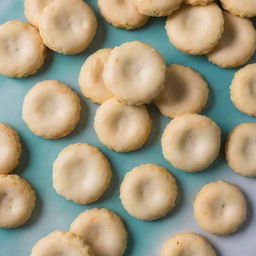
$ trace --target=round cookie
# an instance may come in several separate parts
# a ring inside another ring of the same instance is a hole
[[[100,106],[98,108],[95,115],[94,124],[94,128],[98,137],[102,144],[115,151],[120,152],[127,152],[135,150],[141,147],[146,141],[150,133],[152,121],[145,106],[132,106],[126,105],[113,98],[106,101]]]
[[[141,105],[145,103],[149,103],[153,99],[158,96],[164,87],[164,84],[166,72],[166,65],[161,55],[153,48],[149,45],[145,43],[137,41],[134,41],[125,43],[120,46],[113,49],[105,65],[103,76],[106,86],[118,99],[130,105]]]
[[[173,118],[179,115],[189,112],[194,113],[198,113],[202,110],[206,103],[208,98],[208,87],[206,82],[200,74],[192,69],[191,68],[175,64],[168,67],[166,77],[164,90],[161,93],[155,100],[155,104],[159,110],[162,114],[168,117]]]
[[[206,5],[210,3],[214,2],[214,0],[184,0],[184,3],[189,4],[194,6],[195,5]]]
[[[230,96],[233,103],[237,109],[249,115],[256,116],[256,64],[250,64],[237,71],[235,74],[230,87]]]
[[[209,118],[205,116],[193,113],[188,113],[176,117],[168,124],[163,133],[161,141],[163,154],[166,160],[170,162],[175,168],[189,172],[193,172],[200,171],[208,167],[215,159],[219,153],[220,145],[220,134],[221,132],[218,126]]]
[[[30,217],[34,208],[35,204],[35,193],[29,183],[22,178],[17,175],[0,175],[0,227],[7,228],[14,228],[23,225]]]
[[[79,85],[82,93],[85,97],[90,99],[93,103],[101,104],[112,97],[112,93],[106,88],[103,78],[102,73],[103,75],[104,66],[109,56],[112,49],[102,49],[97,51],[89,57],[87,58],[82,67],[79,76]]]
[[[80,236],[92,249],[96,256],[122,256],[125,250],[127,241],[127,233],[125,229],[124,225],[120,217],[111,211],[107,209],[99,209],[95,208],[93,209],[87,210],[80,214],[74,221],[71,225],[70,231]]]
[[[223,11],[225,24],[224,27],[224,33],[220,41],[216,47],[207,55],[209,61],[223,68],[230,68],[237,67],[244,64],[251,58],[255,51],[256,45],[256,33],[252,23],[249,19],[245,19],[235,16],[225,11]]]
[[[193,256],[216,256],[216,254],[213,248],[209,242],[203,237],[197,234],[189,232],[184,232],[186,233],[180,233],[175,235],[165,242],[161,251],[160,256],[182,256],[186,255]]]
[[[201,228],[210,233],[218,235],[227,235],[235,232],[241,225],[245,221],[247,213],[247,203],[245,198],[243,194],[240,189],[236,186],[230,183],[220,180],[205,185],[198,193],[195,200],[193,204],[195,218]]]
[[[55,256],[59,255],[64,256],[68,256],[72,255],[79,256],[94,256],[94,254],[90,248],[80,237],[73,233],[69,232],[58,231],[54,231],[47,236],[38,241],[34,246],[31,253],[31,256]]]
[[[136,167],[126,174],[121,184],[120,191],[120,198],[123,205],[129,214],[138,219],[145,220],[153,220],[158,219],[164,216],[174,207],[177,195],[177,187],[176,182],[172,175],[164,168],[155,164],[144,164]]]
[[[256,123],[244,123],[235,127],[229,134],[227,138],[225,150],[226,158],[228,164],[235,172],[245,176],[256,176],[256,163],[255,159],[256,153]]]
[[[26,18],[33,26],[38,27],[39,20],[44,8],[50,3],[54,0],[24,0],[24,14]]]
[[[171,0],[173,1],[167,0],[161,0],[163,1],[155,0],[135,0],[137,5],[138,10],[143,14],[149,16],[154,16],[158,17],[163,16],[167,16],[169,15],[179,8],[183,1],[184,0]]]
[[[17,166],[18,165],[20,156],[22,151],[20,141],[17,132],[10,127],[3,123],[0,123],[0,149],[1,153],[0,158],[0,174],[7,174],[13,171]]]
[[[30,89],[26,95],[23,102],[22,111],[22,117],[25,122],[31,131],[36,135],[44,138],[51,139],[55,139],[63,137],[67,135],[74,129],[80,118],[80,112],[81,108],[80,104],[80,100],[76,93],[70,88],[66,85],[58,81],[54,80],[49,80],[40,82]]]
[[[77,144],[72,144],[64,148],[59,154],[53,165],[53,186],[57,193],[63,196],[67,199],[75,202],[79,204],[87,204],[97,200],[97,199],[101,197],[107,188],[110,182],[112,173],[111,172],[110,164],[104,155],[94,146],[84,143],[75,143]]]
[[[102,0],[98,0],[98,6],[102,15],[108,23],[118,28],[122,28],[125,29],[130,30],[138,28],[142,26],[147,22],[148,18],[148,17],[140,13],[137,9],[134,0]]]
[[[37,30],[32,26],[28,24],[16,20],[12,20],[0,25],[0,74],[10,77],[17,77],[15,78],[25,77],[33,74],[44,64],[46,53],[46,49]]]
[[[39,31],[45,45],[51,49],[57,52],[65,54],[76,54],[81,52],[86,49],[91,42],[96,32],[97,25],[97,21],[94,13],[90,7],[84,1],[80,0],[60,0],[52,2],[45,7],[41,15],[39,22]]]
[[[241,17],[245,17],[249,18],[254,17],[256,16],[256,4],[255,0],[242,0],[244,1],[238,0],[220,0],[222,7],[231,13],[235,15],[237,15]]]
[[[199,55],[205,54],[212,50],[216,46],[220,40],[223,33],[224,25],[224,21],[221,9],[215,3],[211,3],[211,4],[203,6],[193,6],[185,4],[173,14],[168,17],[165,28],[169,39],[172,44],[178,49],[186,54]]]

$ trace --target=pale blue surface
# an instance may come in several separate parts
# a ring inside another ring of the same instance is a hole
[[[201,72],[209,83],[210,91],[210,97],[206,109],[202,112],[212,118],[220,125],[224,139],[228,131],[241,122],[254,122],[254,118],[244,115],[234,108],[229,98],[229,86],[234,70],[227,70],[221,69],[209,63],[205,57],[194,57],[185,55],[179,52],[168,42],[164,28],[164,19],[151,19],[146,26],[141,29],[129,32],[124,30],[115,29],[103,21],[99,14],[95,0],[87,0],[97,13],[99,26],[96,38],[85,53],[73,56],[66,56],[50,52],[45,65],[41,71],[34,76],[24,79],[12,79],[0,76],[0,122],[4,122],[15,128],[20,134],[23,146],[23,150],[21,163],[15,172],[21,175],[29,181],[37,191],[37,205],[32,217],[25,226],[12,230],[0,229],[0,256],[28,256],[34,243],[42,237],[57,229],[68,230],[73,219],[81,212],[86,209],[96,207],[106,207],[120,214],[124,220],[129,232],[128,248],[125,256],[150,256],[157,255],[162,244],[169,236],[182,231],[194,231],[204,235],[209,238],[221,256],[256,256],[256,229],[255,225],[256,199],[255,193],[256,189],[255,179],[242,177],[232,172],[225,162],[222,153],[210,168],[202,173],[194,174],[187,174],[176,170],[162,158],[160,143],[160,136],[168,120],[159,114],[153,106],[149,106],[150,112],[154,120],[152,133],[146,145],[140,151],[124,154],[119,154],[111,151],[99,143],[92,126],[96,105],[83,98],[83,106],[81,120],[78,126],[72,134],[62,139],[50,141],[35,136],[27,128],[21,118],[21,108],[24,96],[29,89],[37,82],[49,79],[58,79],[68,84],[80,94],[77,82],[79,70],[86,57],[98,49],[108,47],[113,47],[127,41],[138,40],[147,42],[160,51],[168,64],[176,63],[190,66]],[[72,203],[57,195],[51,185],[51,165],[60,150],[67,145],[76,142],[87,142],[97,146],[104,152],[111,162],[113,169],[113,178],[111,187],[102,199],[95,203],[88,206],[83,206]],[[124,174],[134,166],[149,162],[153,162],[167,167],[177,179],[181,191],[176,208],[164,219],[152,222],[144,222],[134,219],[126,213],[119,201],[119,185]],[[250,210],[247,222],[239,232],[231,236],[223,238],[208,234],[199,228],[193,217],[192,202],[195,195],[202,185],[218,179],[224,179],[239,185],[248,197]],[[23,0],[0,0],[0,23],[13,19],[25,20],[23,14]]]

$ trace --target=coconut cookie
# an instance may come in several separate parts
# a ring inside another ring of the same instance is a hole
[[[0,74],[11,77],[25,77],[33,74],[43,65],[45,58],[46,53],[46,49],[43,43],[37,30],[32,26],[28,24],[16,20],[12,20],[0,25]]]
[[[34,191],[27,181],[17,175],[0,175],[0,227],[7,228],[14,228],[23,225],[30,217],[35,205],[35,193]]]
[[[226,159],[231,169],[240,174],[246,176],[256,176],[256,123],[243,123],[234,128],[229,134],[227,139],[225,151],[226,155]]]
[[[179,8],[183,1],[184,0],[171,0],[173,1],[168,0],[164,0],[160,1],[156,0],[135,0],[137,5],[138,10],[143,14],[149,16],[154,16],[158,17],[163,16],[167,16],[169,15]]]
[[[56,231],[52,232],[52,233],[38,241],[34,246],[31,253],[31,256],[55,256],[59,255],[64,256],[68,256],[72,255],[77,256],[94,256],[94,254],[88,245],[78,236],[77,235],[70,232]]]
[[[249,19],[245,19],[231,15],[230,13],[223,11],[224,16],[225,24],[224,34],[219,43],[207,56],[209,61],[218,66],[225,68],[230,68],[237,67],[244,64],[251,58],[255,51],[256,43],[256,33],[252,23]]]
[[[160,112],[164,115],[168,117],[173,118],[179,115],[189,112],[193,113],[197,113],[201,111],[205,105],[207,101],[208,97],[208,87],[206,82],[201,75],[192,69],[191,68],[175,64],[168,67],[166,77],[164,90],[161,93],[155,100],[155,103]]]
[[[205,185],[200,191],[197,195],[195,200],[193,204],[195,218],[201,228],[210,233],[218,235],[227,235],[235,232],[241,225],[245,221],[247,213],[247,203],[245,198],[242,192],[237,186],[227,182],[220,180]]]
[[[37,83],[34,87],[32,87],[26,95],[24,99],[22,110],[22,117],[25,122],[31,131],[36,135],[44,138],[51,139],[55,139],[66,136],[74,129],[80,118],[80,112],[81,108],[80,104],[80,100],[76,93],[72,89],[66,85],[58,81],[54,80],[49,80]]]
[[[105,65],[103,77],[107,88],[119,99],[130,105],[141,105],[145,103],[148,103],[153,99],[158,96],[164,87],[165,76],[166,72],[166,66],[164,61],[160,54],[153,48],[149,45],[145,43],[137,41],[133,41],[125,43],[120,46],[113,49]]]
[[[237,15],[241,17],[245,17],[249,18],[254,17],[256,16],[256,4],[255,0],[242,0],[244,1],[238,0],[220,0],[222,7],[231,13],[235,15]]]
[[[135,150],[141,147],[146,141],[148,137],[151,130],[151,126],[152,122],[147,110],[145,106],[131,106],[124,104],[113,98],[106,101],[97,109],[94,121],[94,128],[98,137],[102,144],[115,151],[120,152],[127,152]]]
[[[164,245],[161,251],[160,256],[182,256],[186,255],[191,256],[216,256],[216,254],[213,248],[209,242],[203,237],[197,234],[189,232],[185,232],[187,233],[180,233],[172,237],[164,243]]]
[[[230,87],[230,94],[232,102],[233,102],[237,109],[249,115],[256,116],[256,64],[249,64],[235,73],[235,74]]]
[[[120,217],[111,211],[107,209],[99,209],[95,208],[93,209],[85,211],[78,216],[71,225],[70,231],[80,236],[92,249],[96,256],[119,256],[123,255],[126,247],[127,239],[127,233],[125,229],[124,225]]]
[[[53,165],[53,186],[57,193],[68,199],[80,204],[88,204],[100,198],[110,183],[111,177],[111,170],[109,162],[101,152],[94,146],[84,143],[77,143],[65,147],[59,154]]]
[[[102,0],[98,0],[98,5],[101,13],[107,22],[116,27],[125,29],[130,30],[138,28],[142,26],[147,22],[148,18],[148,17],[139,12],[137,8],[134,0]]]
[[[211,3],[211,4],[203,6],[192,6],[184,4],[183,6],[172,15],[168,17],[165,28],[166,28],[167,34],[170,41],[176,48],[185,53],[194,55],[199,54],[199,55],[206,54],[216,46],[220,40],[223,33],[224,25],[224,21],[221,9],[215,3]]]
[[[168,171],[164,168],[155,164],[145,164],[134,168],[129,172],[125,176],[122,182],[120,190],[120,198],[123,205],[130,215],[136,218],[143,220],[153,220],[158,219],[164,216],[174,207],[177,194],[177,188],[176,181]]]
[[[26,18],[33,26],[38,27],[39,20],[44,8],[50,3],[54,0],[24,0],[24,13]]]
[[[60,0],[56,1],[53,1],[45,7],[41,15],[39,22],[39,28],[40,34],[46,46],[55,51],[60,53],[67,54],[76,54],[86,49],[91,42],[96,32],[97,25],[97,21],[93,11],[84,1],[80,0]]]
[[[82,93],[85,97],[90,99],[93,103],[101,104],[112,97],[112,94],[106,87],[102,76],[104,68],[105,63],[110,55],[111,49],[101,49],[96,52],[86,59],[81,69],[79,77],[79,85]]]
[[[21,146],[20,142],[19,137],[16,131],[15,131],[10,127],[3,123],[0,123],[0,149],[1,153],[0,158],[0,174],[6,174],[11,172],[17,167],[21,153]]]
[[[191,172],[201,171],[209,166],[215,159],[219,153],[220,143],[220,128],[209,118],[202,115],[192,113],[188,113],[176,117],[168,124],[163,133],[161,141],[162,145],[162,151],[165,158],[168,161],[176,168],[184,171]]]

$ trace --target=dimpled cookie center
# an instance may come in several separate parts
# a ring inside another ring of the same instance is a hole
[[[181,141],[181,145],[184,151],[192,153],[194,152],[195,153],[197,149],[200,149],[200,144],[198,138],[199,137],[197,132],[195,131],[189,130],[191,131],[186,132],[183,137]]]
[[[193,35],[193,39],[195,36],[195,34],[197,34],[201,35],[204,30],[208,29],[208,24],[210,24],[210,18],[208,15],[208,13],[206,13],[201,9],[199,10],[195,10],[186,12],[187,15],[184,18],[184,25],[187,31],[188,32]]]
[[[5,193],[1,193],[0,196],[0,210],[2,209],[3,212],[11,211],[12,210],[12,206],[13,198],[9,196],[8,195],[8,194],[4,192]]]
[[[59,108],[57,100],[52,96],[48,96],[48,97],[44,99],[41,103],[40,105],[39,103],[39,108],[41,113],[46,116],[53,116],[58,112]]]
[[[212,202],[210,206],[212,210],[211,212],[212,212],[214,218],[222,218],[223,216],[223,219],[228,212],[227,204],[226,203],[224,199],[222,198],[218,198],[213,201]]]
[[[256,161],[256,138],[247,138],[246,140],[245,138],[244,144],[242,148],[242,151],[245,158],[250,161],[251,160]]]
[[[147,179],[138,187],[138,191],[140,196],[142,199],[144,204],[151,204],[158,201],[159,197],[159,188],[157,182],[154,181],[156,180],[151,179]]]
[[[252,97],[256,97],[256,77],[253,77],[250,82],[249,84],[249,88],[250,94]]]

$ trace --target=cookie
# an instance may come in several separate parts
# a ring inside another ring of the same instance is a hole
[[[205,185],[198,193],[195,200],[193,204],[195,218],[201,228],[210,233],[218,235],[227,235],[233,233],[238,230],[238,229],[246,219],[247,211],[247,203],[245,198],[242,192],[237,186],[227,182],[220,180]]]
[[[190,232],[186,232],[184,233],[180,233],[175,235],[165,242],[161,251],[160,256],[181,256],[185,255],[194,256],[216,256],[216,254],[213,248],[209,242],[203,237],[197,234]]]
[[[148,18],[148,17],[140,13],[137,9],[134,0],[121,0],[123,1],[117,0],[98,0],[98,6],[102,15],[106,21],[115,27],[124,29],[131,30],[138,28],[142,26],[147,22]]]
[[[24,99],[22,110],[22,117],[25,122],[31,131],[36,135],[44,138],[51,139],[55,139],[63,137],[67,135],[74,129],[80,118],[80,112],[81,108],[80,104],[80,100],[76,93],[72,89],[66,85],[58,81],[54,80],[46,80],[38,83],[33,87],[29,90]]]
[[[255,160],[256,148],[256,123],[244,123],[235,127],[229,134],[227,138],[225,150],[226,159],[228,163],[232,170],[239,174],[246,176],[252,176],[250,177],[256,176],[256,164]]]
[[[168,67],[166,77],[164,90],[161,93],[155,100],[155,104],[159,110],[162,114],[168,117],[173,118],[177,116],[188,112],[195,113],[199,113],[204,107],[207,101],[208,97],[208,87],[206,82],[200,74],[192,69],[191,68],[175,64]]]
[[[107,188],[110,182],[112,173],[111,172],[111,168],[109,163],[105,156],[94,146],[84,143],[75,143],[77,144],[72,144],[64,148],[59,154],[53,165],[53,172],[52,176],[53,180],[53,186],[57,193],[63,196],[67,199],[79,204],[87,204],[97,200],[101,197]]]
[[[115,151],[120,152],[127,152],[135,150],[140,148],[146,141],[150,133],[152,121],[145,106],[131,106],[124,104],[113,98],[106,101],[100,106],[98,108],[95,115],[94,124],[94,128],[98,137],[102,144]]]
[[[39,20],[44,8],[50,3],[54,0],[24,0],[24,14],[26,18],[31,24],[37,28],[38,26]]]
[[[111,52],[104,69],[103,78],[108,89],[120,100],[130,105],[141,105],[146,103],[150,103],[151,100],[158,96],[163,89],[164,85],[166,70],[166,66],[164,61],[160,54],[153,48],[149,45],[145,43],[137,41],[134,41],[125,43],[118,47],[114,48]]]
[[[179,8],[183,1],[184,0],[171,0],[173,1],[165,0],[160,1],[156,0],[135,0],[137,5],[137,8],[139,11],[141,13],[148,16],[154,16],[158,17],[163,16],[167,16],[169,15]]]
[[[162,145],[162,151],[165,158],[168,161],[176,168],[188,172],[193,172],[200,171],[208,167],[215,159],[219,153],[220,145],[220,134],[221,132],[218,126],[209,118],[205,116],[193,113],[188,113],[176,117],[168,124],[163,133],[161,141]]]
[[[127,239],[127,233],[125,229],[124,225],[120,217],[111,211],[107,209],[99,209],[95,208],[93,209],[87,210],[80,214],[74,221],[71,225],[70,231],[80,236],[92,249],[95,255],[96,256],[119,256],[123,255],[126,247]]]
[[[90,7],[84,1],[80,0],[59,0],[57,1],[53,1],[45,7],[41,15],[39,22],[39,31],[45,45],[49,48],[57,52],[65,54],[76,54],[81,52],[87,48],[91,42],[96,32],[97,25],[97,21],[94,13]]]
[[[16,20],[12,20],[0,25],[0,74],[10,77],[17,77],[15,78],[25,77],[33,74],[37,72],[40,67],[44,64],[46,53],[46,49],[37,30],[32,26],[28,24]]]
[[[255,96],[256,89],[255,85],[256,77],[256,64],[250,64],[238,70],[235,74],[230,87],[230,96],[233,103],[238,110],[249,115],[256,116],[256,94]]]
[[[101,49],[96,52],[89,57],[87,58],[82,67],[79,76],[79,83],[80,89],[82,93],[85,97],[90,99],[93,102],[97,104],[101,104],[112,97],[112,94],[106,87],[102,76],[104,68],[105,63],[110,55],[111,49]]]
[[[143,164],[145,165],[138,166],[134,168],[126,174],[121,184],[120,191],[120,198],[123,205],[129,214],[138,219],[145,220],[153,220],[158,219],[164,216],[174,207],[177,195],[177,187],[176,182],[172,175],[163,167],[159,166],[155,164]]]
[[[5,228],[15,228],[24,224],[30,217],[34,208],[35,204],[35,193],[29,183],[22,178],[17,175],[5,175],[1,174],[0,177],[0,227]]]
[[[243,17],[251,18],[256,16],[256,4],[255,0],[242,0],[244,1],[238,0],[220,0],[222,7],[231,13],[238,16]]]
[[[22,151],[20,142],[19,137],[16,131],[14,130],[9,126],[3,123],[0,123],[0,146],[1,150],[0,161],[0,174],[7,174],[11,172],[16,168],[19,163],[20,156]]]
[[[211,4],[203,6],[193,6],[185,4],[173,14],[168,17],[165,28],[170,42],[179,50],[187,54],[196,55],[200,55],[205,54],[212,50],[216,46],[220,40],[223,33],[224,25],[224,21],[221,9],[215,3],[211,3]]]
[[[194,6],[195,5],[206,5],[210,3],[214,2],[214,0],[184,0],[184,3],[189,4]]]
[[[251,58],[255,51],[256,45],[256,33],[252,23],[249,19],[246,19],[234,16],[227,12],[223,11],[225,24],[224,32],[223,36],[218,44],[207,56],[209,61],[214,64],[223,68],[230,68],[237,67],[244,64]]]
[[[56,231],[54,231],[47,236],[38,241],[34,246],[31,253],[31,256],[58,256],[56,255],[67,256],[71,255],[80,256],[94,256],[94,254],[88,245],[78,236],[77,235],[70,232]]]

